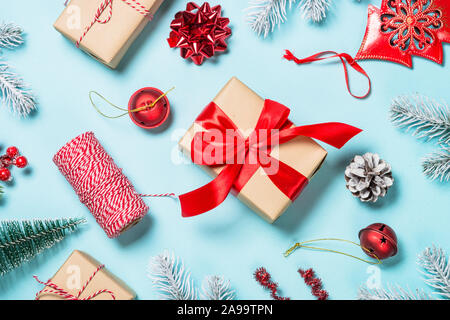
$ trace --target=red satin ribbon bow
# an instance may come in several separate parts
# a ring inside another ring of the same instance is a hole
[[[277,145],[283,144],[299,136],[314,138],[340,149],[347,142],[362,130],[346,124],[333,122],[295,127],[291,127],[292,123],[288,120],[290,109],[272,100],[266,100],[261,115],[253,132],[246,139],[240,132],[238,128],[219,106],[212,101],[203,111],[196,120],[206,131],[196,133],[191,144],[191,158],[195,164],[213,166],[226,165],[215,179],[206,185],[198,189],[180,196],[180,200],[183,217],[192,217],[209,211],[221,204],[232,190],[238,193],[261,166],[272,182],[287,196],[292,200],[296,199],[308,182],[306,177],[288,165],[271,156],[270,151]],[[210,132],[220,132],[223,138],[212,137]],[[222,155],[215,154],[210,150],[222,150]]]
[[[227,50],[227,44],[225,40],[231,35],[231,30],[228,26],[230,20],[221,16],[221,6],[218,5],[211,8],[207,1],[201,7],[193,2],[189,2],[186,7],[186,11],[181,11],[177,13],[171,24],[171,32],[168,41],[171,48],[177,47],[181,49],[181,56],[185,59],[191,58],[194,63],[198,65],[202,64],[204,60],[214,56],[216,52],[221,52]],[[193,10],[197,10],[194,14]]]

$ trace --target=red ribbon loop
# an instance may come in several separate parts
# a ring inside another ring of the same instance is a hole
[[[319,140],[340,149],[345,143],[363,130],[351,126],[336,122],[294,127],[288,119],[290,113],[290,109],[272,100],[266,100],[260,117],[254,130],[245,138],[234,123],[223,111],[219,106],[212,102],[205,108],[196,121],[205,131],[196,133],[191,144],[191,157],[193,162],[200,165],[216,166],[224,165],[223,169],[215,179],[206,185],[198,189],[180,196],[180,200],[183,217],[190,217],[202,214],[215,208],[223,202],[232,190],[239,193],[259,168],[261,167],[274,184],[287,196],[292,200],[296,199],[308,182],[305,176],[288,165],[271,156],[271,152],[274,147],[285,143],[299,136],[310,137]]]
[[[370,94],[371,90],[371,82],[370,78],[363,68],[357,63],[355,59],[348,54],[344,53],[339,53],[332,51],[328,51],[320,52],[309,57],[303,59],[299,59],[295,57],[293,53],[286,49],[286,53],[283,57],[289,61],[293,61],[297,64],[306,64],[327,59],[338,58],[341,60],[344,70],[347,89],[351,96],[358,99],[364,99]],[[364,76],[368,79],[369,86],[367,91],[364,95],[360,96],[354,95],[351,90],[349,82],[348,70],[346,62],[355,70]],[[323,56],[327,54],[329,56]]]

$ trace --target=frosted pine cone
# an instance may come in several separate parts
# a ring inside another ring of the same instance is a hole
[[[384,197],[389,189],[393,184],[394,180],[392,176],[391,167],[388,163],[381,159],[378,154],[367,153],[362,156],[358,155],[357,154],[345,171],[346,186],[352,193],[356,197],[360,198],[361,201],[366,202],[376,202],[379,197]]]

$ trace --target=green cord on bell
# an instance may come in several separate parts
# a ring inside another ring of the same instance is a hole
[[[134,123],[140,127],[146,129],[152,129],[160,126],[166,121],[170,113],[170,104],[167,95],[176,88],[174,87],[164,93],[158,89],[150,87],[146,87],[135,92],[131,97],[129,101],[128,108],[119,107],[111,102],[98,92],[94,91],[89,91],[89,98],[92,105],[98,113],[104,117],[111,119],[116,119],[128,114]],[[95,95],[103,100],[115,109],[125,112],[115,116],[108,115],[102,112],[98,106],[94,103],[93,95]]]
[[[349,240],[334,238],[324,238],[305,241],[297,243],[286,251],[283,256],[287,257],[290,256],[294,251],[300,248],[304,248],[335,253],[347,256],[366,263],[374,265],[382,264],[382,260],[395,256],[398,250],[397,243],[397,238],[393,229],[386,225],[381,223],[375,223],[363,229],[359,232],[360,244]],[[342,252],[330,249],[312,246],[308,244],[323,241],[336,241],[348,243],[361,247],[364,252],[370,257],[376,259],[376,262],[357,257],[357,256]]]

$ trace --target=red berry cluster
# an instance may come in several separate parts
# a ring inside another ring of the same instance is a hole
[[[27,159],[23,156],[20,155],[19,151],[16,147],[12,146],[7,149],[5,155],[0,156],[0,181],[12,181],[11,173],[9,167],[13,165],[19,168],[25,168],[28,163]]]
[[[278,284],[272,281],[271,282],[271,277],[269,273],[267,272],[265,268],[261,267],[262,268],[257,269],[254,274],[255,279],[264,287],[271,291],[271,297],[275,300],[290,300],[290,298],[282,297],[281,298],[278,294]]]
[[[328,292],[322,289],[322,281],[318,278],[315,277],[315,272],[311,269],[309,269],[305,271],[301,269],[297,270],[301,276],[304,280],[307,285],[311,287],[312,294],[320,300],[327,300],[329,296]]]

